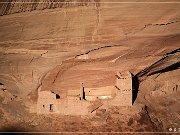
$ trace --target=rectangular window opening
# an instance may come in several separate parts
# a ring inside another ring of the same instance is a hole
[[[50,112],[53,112],[53,104],[50,104]]]

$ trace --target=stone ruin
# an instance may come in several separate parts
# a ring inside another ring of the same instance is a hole
[[[37,109],[37,113],[59,113],[59,109],[60,97],[59,95],[54,93],[50,91],[41,91],[39,92],[38,90],[38,94]]]
[[[93,112],[92,108],[92,102],[95,101],[95,103],[100,101],[102,104],[99,105],[108,104],[108,106],[132,106],[132,76],[130,72],[126,72],[122,73],[121,72],[117,72],[116,77],[116,83],[115,85],[97,88],[84,88],[84,86],[81,87],[80,90],[68,90],[66,98],[61,99],[59,95],[50,91],[38,91],[37,112],[37,113],[42,114],[56,113],[64,115],[87,115]],[[95,105],[97,109],[98,107],[100,107]]]
[[[64,99],[61,99],[59,95],[53,92],[49,91],[38,91],[37,111],[38,114],[42,114],[57,113],[64,115],[86,115],[88,112],[88,108],[90,104],[90,103],[85,100],[84,97],[84,93],[82,89],[79,94],[81,96],[75,96],[77,95],[72,96],[68,96]]]
[[[116,77],[116,95],[114,99],[111,103],[113,104],[111,105],[120,106],[132,106],[132,93],[133,95],[132,91],[133,93],[132,88],[132,74],[130,72],[126,72],[120,73],[122,72],[117,72]]]

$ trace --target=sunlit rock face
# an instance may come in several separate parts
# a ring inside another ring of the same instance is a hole
[[[66,0],[33,0],[26,1],[22,0],[5,0],[7,1],[3,1],[0,5],[1,8],[0,13],[2,15],[6,15],[16,13],[26,12],[30,12],[36,10],[54,9],[57,8],[76,7],[79,6],[87,6],[94,5],[99,6],[99,0]]]
[[[139,73],[144,75],[141,71],[162,58],[167,53],[179,48],[180,36],[180,4],[176,3],[153,3],[149,0],[147,1],[152,3],[135,3],[136,1],[132,3],[111,3],[106,0],[58,1],[32,0],[28,2],[12,0],[7,3],[1,3],[0,8],[0,82],[7,91],[12,94],[10,97],[18,96],[17,103],[21,98],[27,101],[37,102],[37,90],[41,85],[42,90],[51,90],[63,96],[67,94],[66,90],[75,90],[80,88],[80,84],[84,82],[86,88],[112,86],[115,82],[115,75],[117,71],[129,71],[135,75]],[[179,93],[179,83],[176,78],[179,78],[179,70],[174,70],[172,75],[163,73],[159,76],[146,76],[140,84],[139,91],[135,104],[143,104],[148,106],[150,118],[155,109],[162,111],[157,107],[153,104],[162,103],[167,96],[171,97],[169,101],[176,109]],[[165,61],[162,65],[158,63],[158,71],[159,71],[169,66],[169,61]],[[170,65],[179,61],[179,53],[175,53],[177,57],[171,61]],[[165,90],[166,94],[155,90],[160,89],[160,83]],[[180,116],[177,109],[173,118],[175,119]],[[177,101],[170,102],[173,95]],[[167,89],[174,90],[175,93],[168,92]],[[165,80],[167,76],[175,79]],[[163,118],[167,117],[166,113],[162,116],[158,116]],[[157,103],[151,101],[158,98]],[[155,71],[149,70],[150,73]],[[167,81],[169,85],[166,86]],[[168,123],[167,121],[162,124]],[[173,125],[173,121],[170,123]]]

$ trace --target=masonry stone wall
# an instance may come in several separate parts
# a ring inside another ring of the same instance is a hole
[[[68,98],[64,99],[60,105],[60,114],[65,115],[88,115],[89,111],[88,107],[90,106],[90,102],[83,100],[79,100],[79,98],[67,97]]]
[[[117,76],[116,83],[116,94],[115,98],[111,101],[110,102],[111,105],[122,106],[132,106],[132,77],[130,72],[119,73],[118,71],[116,78]]]
[[[87,88],[83,89],[85,90],[85,95],[88,96],[99,96],[112,95],[115,91],[115,87],[113,86],[106,86],[106,87],[92,88]]]
[[[64,115],[88,115],[90,112],[91,101],[102,101],[107,104],[105,105],[112,106],[132,106],[132,76],[130,72],[122,72],[124,73],[117,72],[116,79],[116,83],[114,86],[110,86],[95,88],[84,88],[83,91],[85,94],[85,100],[79,97],[84,96],[84,95],[81,95],[82,89],[76,90],[69,90],[67,93],[67,97],[62,99],[57,99],[57,94],[53,93],[49,91],[38,91],[38,95],[37,112],[40,113],[58,113]]]
[[[37,108],[37,113],[47,113],[45,114],[52,113],[58,113],[59,111],[60,99],[56,99],[56,94],[51,92],[52,91],[40,91],[39,93],[38,91],[38,95]]]
[[[84,88],[85,95],[85,99],[88,101],[94,101],[98,99],[105,99],[104,96],[112,98],[115,94],[116,89],[115,86],[105,86],[107,87],[92,88]],[[81,90],[69,90],[68,92],[68,96],[76,96],[80,95]]]

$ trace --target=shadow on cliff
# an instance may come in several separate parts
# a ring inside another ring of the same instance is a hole
[[[138,93],[139,85],[139,81],[137,76],[133,76],[132,74],[132,88],[133,86],[132,91],[133,89],[132,94],[132,103],[133,105],[137,97]]]
[[[145,80],[147,77],[155,74],[159,74],[175,70],[180,68],[180,63],[179,59],[180,55],[180,48],[177,49],[172,51],[173,52],[168,53],[161,59],[156,62],[150,66],[146,68],[135,75],[139,78],[140,82],[141,81]]]
[[[149,76],[157,74],[157,78],[160,74],[167,72],[179,69],[180,67],[180,63],[179,59],[180,55],[180,48],[177,49],[172,51],[164,55],[164,57],[151,65],[152,66],[147,67],[143,70],[139,72],[135,75],[132,77],[133,94],[132,99],[133,103],[133,105],[136,99],[138,94],[139,84],[143,81]]]

